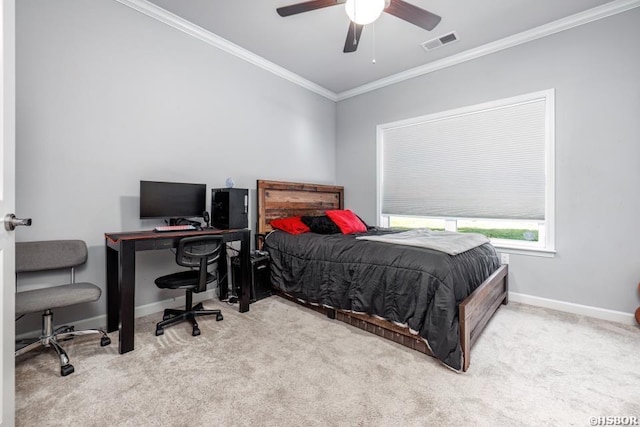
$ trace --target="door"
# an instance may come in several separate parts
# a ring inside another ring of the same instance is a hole
[[[15,0],[2,0],[0,8],[0,223],[5,214],[14,212],[15,184]],[[14,426],[14,392],[15,310],[15,267],[14,232],[8,231],[0,224],[0,328],[0,352],[2,385],[0,403],[0,427]]]

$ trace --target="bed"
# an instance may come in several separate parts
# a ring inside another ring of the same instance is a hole
[[[300,303],[326,315],[434,357],[453,370],[465,371],[469,368],[471,347],[499,306],[508,302],[507,265],[500,265],[492,245],[485,244],[454,256],[430,249],[394,245],[357,239],[363,236],[389,234],[390,230],[371,227],[364,233],[352,235],[321,235],[313,233],[294,235],[272,229],[269,223],[275,219],[294,216],[321,215],[327,210],[344,208],[344,189],[339,186],[259,180],[257,184],[258,199],[257,236],[263,236],[262,249],[268,251],[271,257],[271,284],[280,295]]]

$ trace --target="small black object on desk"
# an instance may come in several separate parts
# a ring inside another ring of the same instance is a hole
[[[248,225],[248,189],[232,188],[213,188],[211,198],[212,202],[211,207],[211,225],[221,229],[231,229],[246,228]]]

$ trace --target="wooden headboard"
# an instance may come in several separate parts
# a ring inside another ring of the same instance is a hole
[[[344,188],[340,186],[321,185],[315,184],[275,181],[257,180],[257,234],[265,234],[272,230],[270,220],[292,216],[315,215],[323,215],[325,210],[338,209],[344,209]]]

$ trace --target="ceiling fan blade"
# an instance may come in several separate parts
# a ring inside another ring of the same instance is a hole
[[[384,10],[386,12],[397,17],[413,24],[429,31],[436,27],[441,20],[441,17],[418,7],[401,0],[391,0],[389,7]]]
[[[357,49],[361,34],[364,26],[350,22],[349,24],[349,28],[345,43],[343,52],[346,53],[355,52]]]
[[[277,13],[282,17],[285,17],[301,13],[323,8],[340,4],[340,3],[344,3],[344,0],[313,0],[282,7],[276,9]]]

